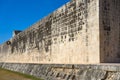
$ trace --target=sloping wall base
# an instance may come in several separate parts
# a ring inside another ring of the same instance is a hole
[[[28,64],[12,63],[0,63],[0,67],[6,69],[22,73],[32,75],[39,78],[43,78],[45,80],[120,80],[120,66],[119,64],[114,65],[113,63],[113,65],[107,64],[91,65],[90,64],[88,65],[74,65],[70,64],[66,65],[62,64]]]

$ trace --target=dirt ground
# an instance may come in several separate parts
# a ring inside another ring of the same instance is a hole
[[[6,70],[0,69],[0,80],[32,80],[34,79],[30,79],[22,75],[12,72]]]

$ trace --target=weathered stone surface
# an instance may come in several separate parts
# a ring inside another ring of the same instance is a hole
[[[99,40],[100,42],[99,19],[99,2],[102,0],[71,0],[71,1],[67,3],[49,15],[43,19],[32,25],[31,27],[15,36],[12,39],[8,40],[12,43],[10,45],[6,44],[6,43],[0,46],[0,61],[2,62],[29,63],[50,63],[69,64],[88,63],[99,63],[100,61],[100,45]]]
[[[71,0],[71,1],[67,3],[49,15],[43,19],[32,25],[31,27],[24,31],[16,35],[8,41],[2,45],[0,47],[0,62],[30,63],[45,63],[74,64],[96,63],[105,62],[120,62],[120,0]]]
[[[100,32],[100,52],[101,62],[120,62],[120,0],[100,0],[99,3],[100,4],[99,9],[99,23],[100,25],[99,24]]]
[[[120,80],[120,66],[116,65],[109,65],[108,63],[107,67],[105,64],[97,65],[84,65],[84,69],[83,67],[82,69],[83,65],[76,65],[80,67],[78,68],[79,67],[74,67],[74,69],[69,66],[71,65],[62,65],[62,64],[57,66],[57,63],[56,65],[42,64],[28,64],[12,63],[0,63],[2,69],[3,68],[10,70],[19,72],[35,76],[39,78],[42,78],[46,80]],[[94,67],[99,67],[99,69],[97,68],[95,69]],[[113,71],[113,67],[115,68]],[[72,64],[71,66],[73,66]],[[119,70],[118,68],[119,66]]]

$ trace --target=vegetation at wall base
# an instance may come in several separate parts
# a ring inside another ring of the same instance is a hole
[[[0,67],[0,71],[3,71],[9,74],[9,73],[18,74],[16,75],[21,76],[25,78],[28,78],[28,80],[42,80],[44,79],[40,79],[33,76],[21,73],[9,70],[1,68]],[[1,76],[2,76],[2,75],[1,74]]]

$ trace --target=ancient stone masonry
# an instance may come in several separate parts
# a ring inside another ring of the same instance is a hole
[[[100,48],[101,62],[120,62],[120,55],[119,57],[120,53],[120,1],[118,0],[101,0],[100,3],[100,19],[99,23],[100,21],[100,27],[99,25],[100,29],[100,46],[101,44]]]
[[[120,13],[120,1],[118,0],[71,0],[71,1],[67,3],[46,17],[34,24],[26,30],[23,31],[19,33],[12,38],[8,41],[0,46],[0,61],[3,62],[7,62],[26,63],[50,63],[67,64],[71,64],[90,63],[111,62],[120,62],[120,49],[119,51],[120,45]]]
[[[1,62],[0,67],[3,68],[14,71],[20,72],[22,73],[31,75],[39,78],[43,78],[45,80],[120,80],[120,68],[119,64],[117,65],[104,64],[102,65],[81,65],[79,64],[80,65],[65,64],[67,65],[63,64],[50,64],[52,65],[46,64],[28,64],[12,63],[2,63]]]

